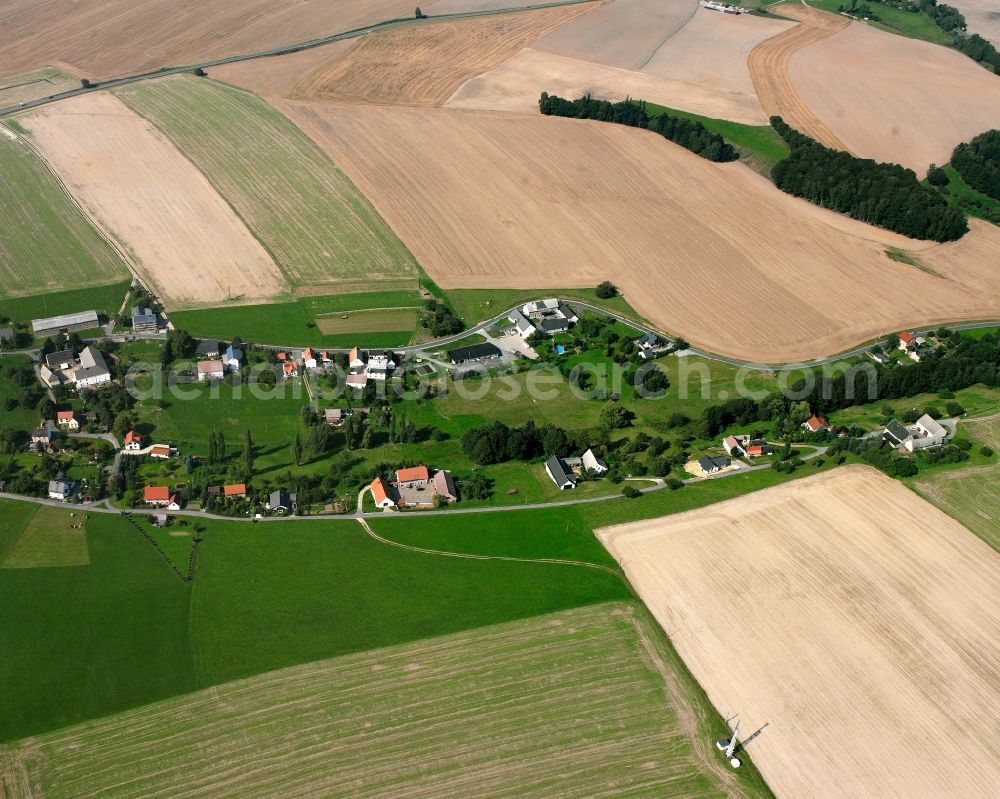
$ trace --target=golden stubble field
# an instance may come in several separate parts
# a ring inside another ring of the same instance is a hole
[[[120,245],[135,268],[171,309],[232,299],[247,301],[268,299],[286,291],[284,277],[269,255],[203,175],[155,127],[108,93],[92,93],[41,109],[20,119],[32,142],[95,223]]]
[[[589,286],[612,278],[639,313],[702,348],[746,359],[776,362],[833,354],[870,337],[915,324],[1000,315],[1000,278],[989,259],[1000,252],[1000,229],[983,223],[957,244],[934,247],[867,226],[784,194],[741,164],[712,164],[651,133],[598,122],[451,109],[409,108],[281,102],[280,107],[325,149],[370,200],[435,281],[444,288],[551,288]],[[920,256],[936,274],[888,259],[886,246],[921,249]]]
[[[851,151],[863,157],[902,164],[923,175],[930,163],[947,163],[955,146],[986,130],[1000,126],[1000,79],[961,53],[945,47],[886,33],[855,21],[838,32],[793,53],[787,66],[794,91],[826,127]]]
[[[466,80],[496,66],[545,33],[599,7],[597,2],[586,4],[465,20],[460,20],[405,27],[369,35],[359,39],[351,49],[305,75],[292,89],[292,96],[302,99],[332,99],[412,105],[441,105]]]
[[[1000,556],[962,526],[895,481],[868,467],[847,467],[692,512],[599,530],[597,535],[623,565],[629,577],[721,714],[741,714],[744,736],[765,727],[747,750],[777,796],[798,799],[816,797],[964,799],[992,796],[1000,780],[1000,741],[996,719],[1000,710],[1000,651]]]

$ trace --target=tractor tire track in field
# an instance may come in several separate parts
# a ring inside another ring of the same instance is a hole
[[[809,108],[794,89],[789,70],[789,63],[793,55],[802,48],[833,35],[848,26],[850,20],[806,6],[782,4],[778,9],[781,15],[797,20],[800,24],[758,44],[748,55],[748,65],[752,81],[761,105],[768,116],[780,116],[794,128],[831,148],[847,151],[846,147]]]
[[[451,552],[413,546],[394,541],[384,538],[373,531],[365,518],[356,519],[368,536],[379,543],[418,553],[463,559],[517,562],[522,563],[533,563],[584,567],[603,571],[625,581],[620,571],[604,565],[583,561],[578,561],[566,559],[529,558]]]

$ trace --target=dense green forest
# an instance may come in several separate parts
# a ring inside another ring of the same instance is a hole
[[[771,124],[791,149],[791,154],[773,168],[772,177],[776,185],[785,192],[806,199],[815,204],[847,214],[854,218],[913,238],[948,241],[960,238],[968,229],[964,215],[935,190],[920,183],[913,171],[896,164],[881,163],[828,148],[789,126],[781,117],[771,117]]]
[[[994,129],[976,136],[968,142],[959,144],[953,152],[951,163],[968,185],[994,199],[1000,200],[1000,130]]]
[[[629,99],[616,103],[594,99],[588,94],[576,100],[569,100],[543,92],[539,101],[541,114],[604,121],[651,130],[710,161],[723,162],[738,160],[738,154],[735,148],[720,135],[708,130],[701,122],[663,113],[651,117],[647,112],[644,100],[634,103]]]

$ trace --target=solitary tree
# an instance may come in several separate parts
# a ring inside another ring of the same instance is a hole
[[[415,10],[415,19],[423,19],[427,16],[424,14],[418,5]]]
[[[612,298],[618,294],[618,290],[616,286],[609,281],[604,281],[597,286],[596,291],[597,298],[608,299]]]
[[[293,460],[296,466],[300,465],[303,453],[303,449],[300,435],[296,433],[291,449]]]

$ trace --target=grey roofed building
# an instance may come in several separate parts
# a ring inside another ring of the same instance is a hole
[[[268,505],[271,510],[279,510],[287,512],[294,510],[295,504],[293,496],[287,491],[283,489],[279,489],[270,493]]]
[[[545,462],[545,469],[547,473],[560,490],[571,489],[576,487],[576,481],[574,477],[568,473],[561,459],[556,456],[552,456]]]
[[[94,328],[99,326],[97,311],[91,310],[83,312],[33,320],[32,325],[33,332],[36,337],[43,337],[62,332],[70,332]]]
[[[73,496],[77,491],[78,483],[73,480],[56,479],[49,482],[48,487],[49,497],[53,499],[66,499]]]
[[[885,439],[890,443],[897,446],[903,444],[910,439],[912,435],[909,430],[898,421],[893,418],[886,426],[884,432]]]
[[[218,340],[205,339],[199,340],[195,351],[197,356],[216,358],[220,355],[220,344]]]
[[[8,342],[13,341],[14,335],[13,328],[9,327],[0,328],[0,341],[4,342]]]
[[[75,358],[72,350],[69,349],[51,353],[46,356],[46,365],[51,369],[59,369],[66,368],[74,362]]]
[[[150,309],[137,306],[132,309],[132,323],[134,332],[156,332],[158,326],[156,313]]]
[[[108,382],[112,379],[102,353],[93,346],[89,346],[80,353],[80,362],[81,366],[74,374],[77,386],[82,387]]]
[[[543,332],[550,333],[562,332],[569,329],[569,320],[563,317],[555,317],[551,318],[544,318],[539,321],[540,328]]]
[[[698,462],[701,469],[706,473],[710,474],[718,471],[731,465],[731,461],[729,458],[720,456],[715,457],[701,456]]]
[[[480,360],[493,359],[501,357],[502,353],[500,349],[491,343],[481,343],[457,348],[448,351],[448,356],[453,364],[460,364]]]
[[[433,482],[434,488],[437,494],[447,500],[453,502],[458,502],[458,497],[452,474],[446,470],[438,470],[433,477]]]
[[[536,329],[534,326],[519,310],[515,310],[508,316],[508,320],[512,323],[518,335],[524,338],[528,338]]]

